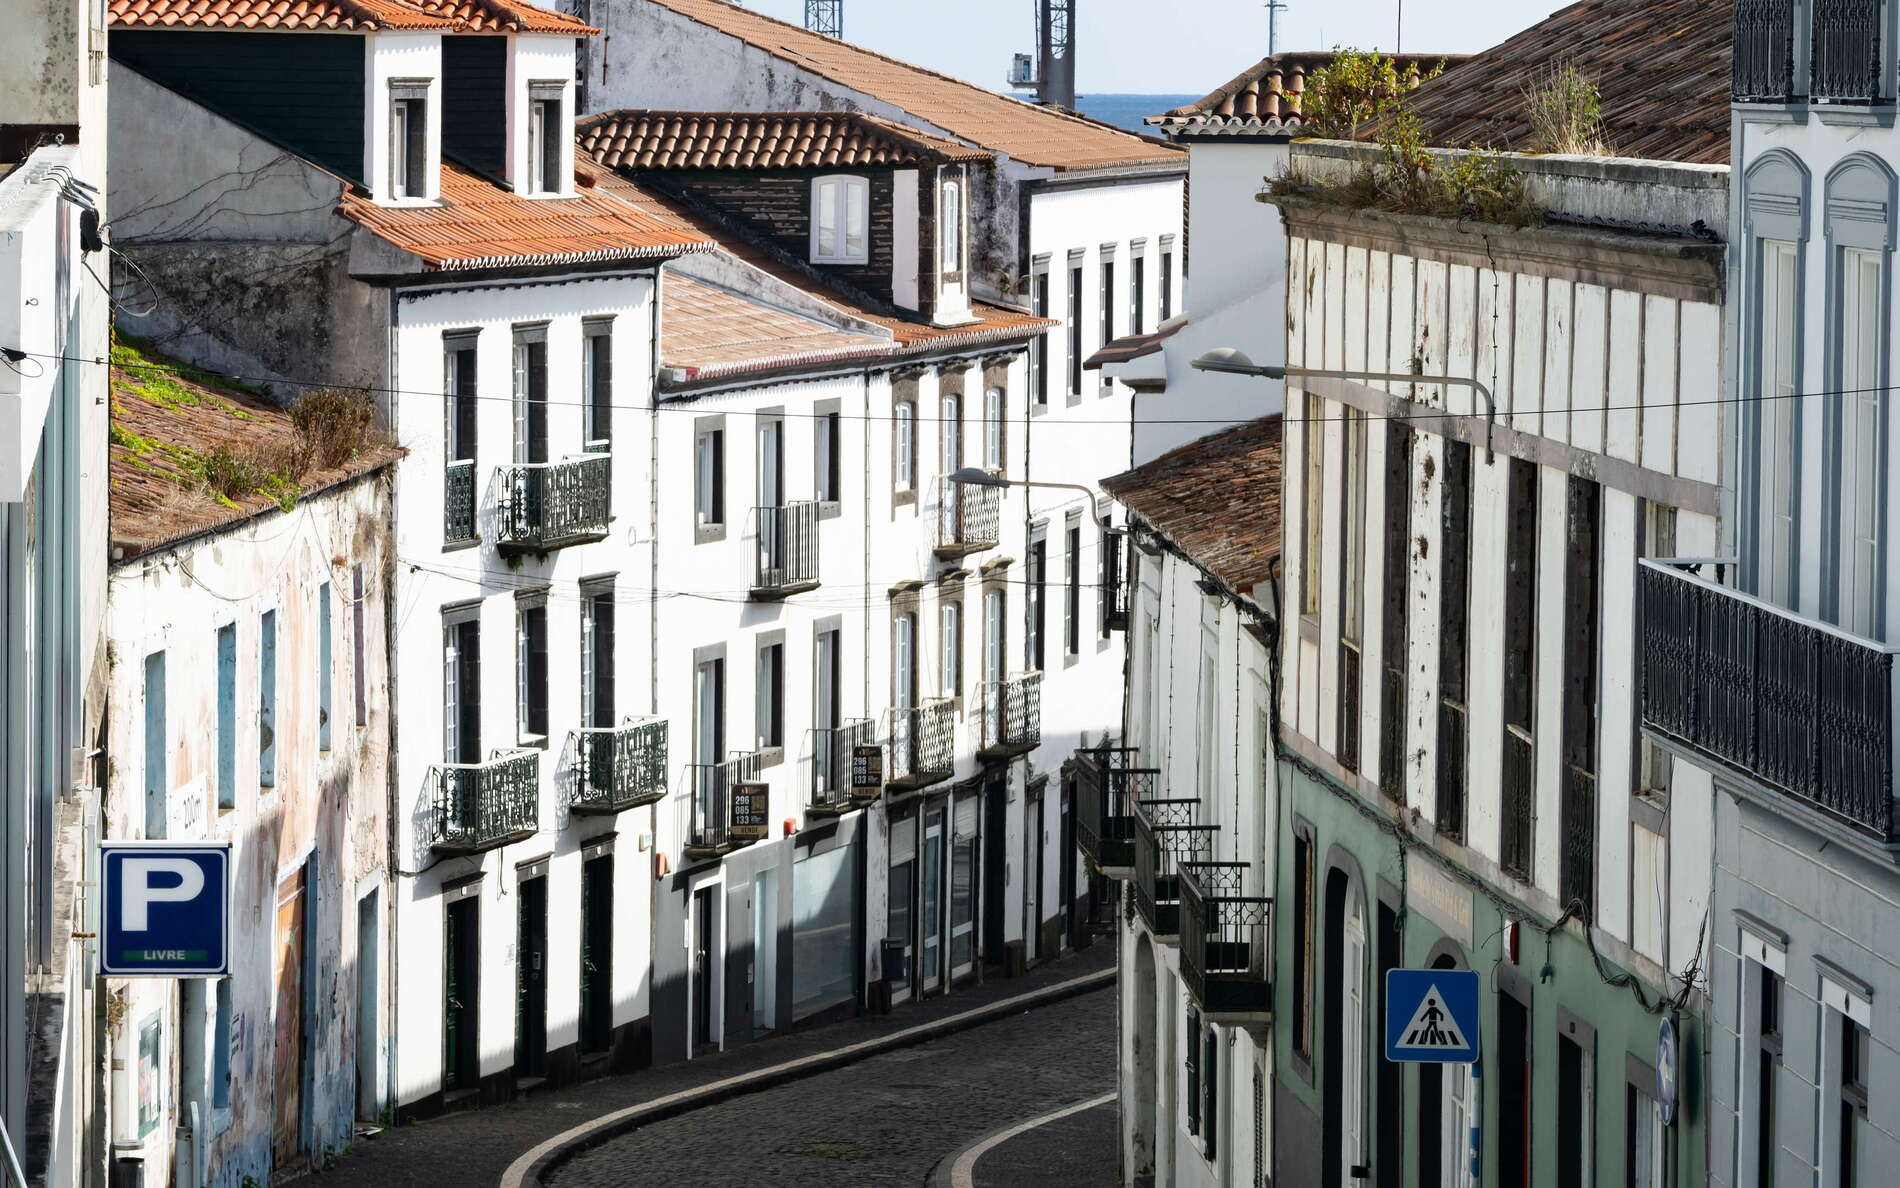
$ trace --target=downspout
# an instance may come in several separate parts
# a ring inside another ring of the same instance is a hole
[[[390,893],[382,904],[387,952],[392,956],[398,952],[400,915],[395,906],[396,875],[404,869],[399,857],[397,824],[407,818],[400,812],[399,737],[397,726],[397,616],[392,598],[398,580],[397,551],[394,547],[397,519],[396,466],[382,480],[388,484],[390,514],[382,570],[387,730],[386,766],[388,814],[385,827]],[[384,290],[388,307],[385,370],[385,387],[389,394],[385,420],[393,437],[396,433],[395,407],[396,402],[400,299],[396,289]],[[397,1089],[396,1044],[385,1043],[382,1055],[383,1081],[388,1096],[377,1104],[394,1112]],[[396,962],[387,963],[388,998],[382,1004],[393,1008]]]
[[[649,713],[658,716],[659,540],[659,485],[658,481],[660,337],[663,263],[653,269],[650,304],[649,351],[649,497]],[[652,999],[653,973],[657,960],[658,935],[652,921],[657,915],[650,890],[648,910],[648,1024],[650,1033],[656,1005]],[[660,861],[658,818],[663,799],[649,806],[648,833],[652,840],[653,851],[646,874],[650,887],[657,881]]]

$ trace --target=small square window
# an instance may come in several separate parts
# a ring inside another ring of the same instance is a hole
[[[811,184],[811,260],[815,263],[840,264],[862,264],[868,261],[867,235],[869,191],[867,179],[855,176],[832,176],[815,179]]]

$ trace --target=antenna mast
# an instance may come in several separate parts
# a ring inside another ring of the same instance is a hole
[[[807,29],[825,36],[842,39],[842,0],[805,0],[804,24]]]

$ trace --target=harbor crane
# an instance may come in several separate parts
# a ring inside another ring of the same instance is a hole
[[[1035,102],[1069,111],[1075,110],[1075,84],[1073,48],[1073,13],[1075,0],[1033,0],[1035,5],[1037,48],[1036,54],[1015,54],[1007,83],[1015,89],[1035,91]]]

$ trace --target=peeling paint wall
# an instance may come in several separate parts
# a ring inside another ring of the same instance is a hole
[[[358,1113],[374,1115],[387,1053],[389,880],[386,784],[391,720],[385,637],[394,552],[391,474],[383,470],[203,538],[119,564],[112,570],[108,625],[112,660],[106,835],[116,839],[146,835],[146,657],[165,654],[165,837],[231,841],[235,880],[230,1011],[220,1022],[215,981],[113,980],[112,1054],[124,1067],[110,1096],[110,1138],[144,1152],[147,1185],[168,1184],[173,1132],[196,1100],[203,1118],[210,1184],[234,1187],[308,1164],[321,1166],[350,1146]],[[305,873],[305,941],[299,990],[280,985],[279,884],[299,869]],[[220,631],[235,630],[233,782],[220,805]],[[275,620],[274,784],[262,783],[262,618]],[[319,749],[323,585],[328,586],[331,662],[329,750]],[[275,1036],[290,1023],[292,1003],[304,1029],[300,1074],[280,1081]],[[160,1038],[157,1077],[142,1084],[140,1032],[156,1019]],[[229,1101],[219,1106],[217,1039],[228,1024]],[[273,1124],[281,1112],[293,1128],[277,1145],[296,1152],[288,1164],[273,1156]],[[140,1124],[140,1095],[157,1104],[159,1123],[148,1131]],[[298,1108],[283,1107],[278,1087],[300,1081]],[[359,936],[359,914],[375,922],[376,936]],[[360,678],[365,691],[360,718],[354,690]],[[186,1077],[195,1056],[203,1081]],[[359,1112],[359,1081],[370,1086]]]

